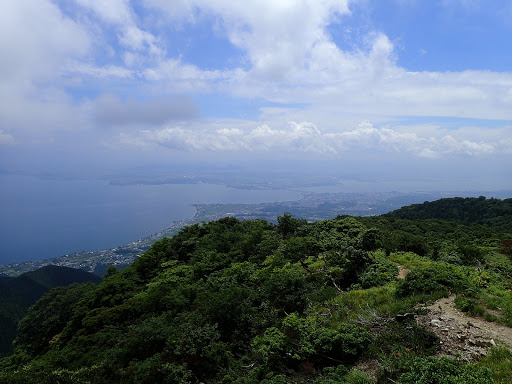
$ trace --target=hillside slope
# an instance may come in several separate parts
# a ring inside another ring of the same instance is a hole
[[[9,354],[12,350],[11,344],[16,334],[16,327],[18,322],[27,312],[28,308],[32,305],[48,291],[54,287],[65,286],[75,283],[79,283],[92,282],[97,284],[102,280],[99,277],[83,271],[71,268],[49,265],[35,271],[23,274],[16,278],[12,278],[6,277],[0,278],[0,328],[2,331],[0,334],[0,357]]]
[[[512,198],[502,200],[493,198],[487,199],[483,196],[478,198],[463,198],[459,197],[442,199],[421,204],[415,204],[403,207],[399,209],[386,214],[384,216],[393,218],[413,220],[436,219],[451,221],[466,225],[473,224],[481,224],[496,227],[501,227],[508,230],[512,229]]]

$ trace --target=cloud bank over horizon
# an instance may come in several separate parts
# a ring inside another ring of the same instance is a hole
[[[6,0],[0,18],[0,168],[13,167],[18,158],[23,158],[23,167],[30,168],[30,153],[57,151],[63,155],[62,162],[75,161],[64,153],[82,153],[92,158],[110,150],[122,165],[124,158],[170,162],[181,153],[193,154],[200,160],[216,162],[214,152],[235,159],[247,152],[267,158],[277,151],[294,157],[334,159],[348,153],[376,153],[389,160],[404,153],[418,159],[446,160],[474,158],[484,163],[496,156],[512,162],[512,77],[509,36],[512,31],[512,0],[499,0],[491,4],[474,1],[417,2],[364,0],[246,1],[242,3],[225,0],[197,1],[75,0],[67,2],[59,0]]]
[[[508,128],[501,136],[507,138],[499,138],[495,141],[491,140],[472,141],[464,138],[457,138],[449,134],[438,137],[422,137],[412,133],[389,128],[375,128],[370,121],[361,122],[356,129],[335,133],[323,133],[312,123],[304,122],[298,123],[291,121],[282,129],[273,129],[266,124],[247,131],[238,128],[200,129],[182,126],[172,126],[157,130],[147,130],[139,132],[137,136],[123,135],[120,139],[127,143],[132,137],[134,146],[145,146],[156,145],[186,151],[230,151],[234,152],[245,151],[259,151],[264,152],[277,151],[324,154],[334,156],[343,152],[366,151],[395,152],[409,152],[419,157],[430,158],[439,158],[445,155],[481,156],[500,154],[510,154],[512,150],[512,128]]]

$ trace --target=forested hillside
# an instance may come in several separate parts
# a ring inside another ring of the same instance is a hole
[[[384,216],[411,220],[424,219],[438,219],[455,222],[468,225],[471,224],[482,224],[495,227],[499,226],[503,229],[512,230],[512,198],[502,200],[493,198],[487,199],[483,196],[479,198],[449,198],[407,206],[389,213]]]
[[[509,230],[486,225],[478,219],[470,223],[435,219],[409,220],[390,217],[343,217],[311,224],[284,214],[274,226],[262,220],[239,221],[233,217],[187,227],[174,237],[161,240],[125,270],[118,271],[112,266],[99,286],[75,285],[50,291],[32,307],[20,324],[13,355],[0,361],[0,383],[9,383],[307,383],[491,384],[512,382],[512,357],[508,345],[496,340],[487,357],[461,361],[455,357],[440,356],[440,336],[416,320],[428,311],[425,307],[441,297],[456,294],[455,303],[462,312],[505,326],[512,326],[512,263],[501,244],[512,237]],[[399,269],[410,271],[404,279],[397,279]]]
[[[72,268],[52,266],[46,266],[35,271],[23,274],[16,278],[0,277],[0,356],[4,356],[12,352],[11,344],[16,334],[16,328],[19,321],[27,312],[28,308],[32,305],[47,292],[51,289],[60,286],[65,286],[75,283],[81,283],[90,282],[99,283],[101,278],[86,272]]]

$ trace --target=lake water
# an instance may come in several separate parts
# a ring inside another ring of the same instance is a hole
[[[204,184],[115,186],[103,181],[90,180],[78,181],[45,180],[27,176],[7,175],[0,175],[0,265],[24,261],[51,258],[78,251],[107,249],[130,242],[154,233],[168,226],[173,221],[190,218],[196,213],[191,204],[206,203],[257,203],[300,199],[302,195],[298,192],[283,190],[245,190],[230,188],[222,185]]]

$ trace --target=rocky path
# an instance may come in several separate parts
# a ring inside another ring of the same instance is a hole
[[[488,349],[493,346],[504,346],[512,350],[512,328],[499,324],[487,321],[481,318],[468,316],[455,308],[454,301],[455,295],[438,300],[430,306],[425,308],[426,314],[417,317],[417,321],[427,329],[433,331],[439,338],[441,342],[439,354],[444,355],[454,356],[466,361],[474,361],[479,359],[486,354]]]

